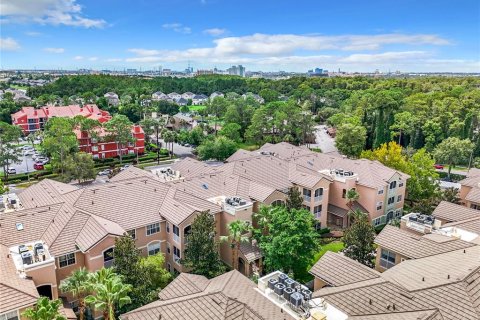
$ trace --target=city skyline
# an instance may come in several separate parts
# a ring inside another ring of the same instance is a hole
[[[190,64],[194,69],[225,69],[242,63],[248,70],[305,72],[318,66],[325,69],[366,72],[394,70],[409,72],[480,72],[480,66],[480,22],[478,16],[480,5],[477,1],[464,1],[462,6],[445,1],[435,2],[404,1],[388,3],[373,1],[359,5],[353,1],[344,1],[341,5],[303,1],[294,4],[284,3],[243,1],[234,5],[230,2],[210,0],[140,1],[132,9],[128,4],[107,0],[100,2],[88,0],[41,0],[33,2],[29,0],[5,0],[0,5],[2,31],[0,37],[1,58],[0,65],[1,69],[108,69],[112,70],[133,69],[155,70],[160,67],[183,70]]]

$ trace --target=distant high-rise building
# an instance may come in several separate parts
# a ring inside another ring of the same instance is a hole
[[[237,65],[239,66],[233,66],[227,69],[228,74],[231,75],[237,75],[243,77],[245,76],[245,67],[241,65]]]

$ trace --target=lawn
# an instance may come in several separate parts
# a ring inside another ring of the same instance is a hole
[[[315,255],[312,261],[312,267],[327,251],[338,252],[344,249],[344,243],[340,241],[334,241],[332,242],[331,242],[321,246],[321,250],[315,254]]]
[[[260,147],[259,145],[243,142],[239,142],[241,143],[237,143],[237,147],[240,149],[249,150],[247,151],[252,151],[256,150]]]
[[[190,107],[189,105],[189,110],[192,111],[199,111],[204,109],[207,107],[204,105],[191,105]]]

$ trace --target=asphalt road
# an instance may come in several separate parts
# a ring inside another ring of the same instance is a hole
[[[327,153],[339,155],[338,149],[335,146],[335,139],[329,136],[325,130],[326,126],[324,125],[319,125],[315,127],[316,129],[315,133],[316,137],[316,142],[317,143],[308,145],[312,148],[317,147],[321,149],[322,153]]]
[[[192,152],[192,148],[183,146],[177,143],[174,143],[173,152],[178,158],[190,157],[193,155]],[[161,144],[163,149],[167,147],[163,139],[160,138],[159,141]],[[156,142],[156,138],[155,136],[151,136],[151,140],[154,144]],[[169,148],[170,150],[170,144],[168,144]]]

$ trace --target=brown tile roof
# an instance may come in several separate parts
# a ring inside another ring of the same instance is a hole
[[[467,219],[461,221],[448,223],[443,226],[444,227],[456,227],[470,232],[475,233],[480,235],[480,217],[476,217],[476,218]]]
[[[0,314],[30,306],[36,303],[39,296],[33,280],[20,278],[18,274],[12,258],[9,257],[9,250],[5,245],[0,245]]]
[[[131,166],[126,169],[122,171],[121,171],[111,178],[109,180],[112,182],[127,180],[144,177],[147,178],[151,178],[155,176],[155,175],[148,171],[144,170],[141,169],[134,166]]]
[[[454,238],[449,238],[445,236],[441,236],[446,240],[439,242],[424,236],[420,236],[393,226],[387,225],[375,239],[375,243],[381,247],[406,257],[416,259],[465,248],[474,246],[475,244]]]
[[[249,151],[241,149],[238,150],[228,158],[226,160],[227,162],[231,162],[239,160],[248,158],[254,156],[258,155],[258,153],[256,153]]]
[[[385,313],[381,314],[367,315],[354,316],[347,318],[350,320],[382,320],[386,319],[393,320],[442,320],[444,319],[441,314],[436,308],[432,310],[427,310],[413,311],[394,313]]]
[[[117,224],[97,216],[91,214],[91,216],[82,218],[82,221],[87,221],[81,226],[83,226],[79,232],[73,233],[76,237],[69,243],[76,243],[80,250],[84,252],[88,250],[101,240],[110,235],[115,236],[119,236],[123,235],[126,231]],[[77,215],[83,215],[82,213],[78,212]]]
[[[204,320],[217,319],[239,320],[243,319],[256,320],[294,319],[289,315],[281,312],[281,309],[261,294],[255,290],[256,284],[235,270],[209,280],[201,276],[181,275],[165,288],[160,294],[160,300],[139,308],[121,316],[123,320],[151,319],[158,320],[160,316],[164,320],[200,319]]]
[[[223,171],[223,166],[219,165],[212,166],[200,161],[188,157],[176,162],[170,167],[174,170],[181,172],[183,177],[192,177],[204,174],[214,173]]]
[[[317,278],[321,279],[331,286],[340,286],[370,279],[379,278],[380,273],[346,257],[343,254],[327,251],[310,270],[309,272]]]
[[[472,174],[474,175],[469,175],[464,179],[458,182],[463,186],[468,186],[473,188],[477,188],[480,187],[480,175],[476,174]]]
[[[477,203],[480,203],[480,188],[476,187],[474,188],[472,188],[468,193],[465,198],[465,200]]]
[[[453,222],[460,221],[477,217],[480,217],[480,211],[466,207],[462,205],[455,204],[445,201],[441,201],[439,205],[435,209],[432,214],[435,217],[444,220],[448,222]]]
[[[348,213],[348,210],[334,205],[332,204],[328,204],[327,212],[331,213],[339,217],[346,217]]]
[[[242,242],[240,245],[240,250],[241,254],[245,257],[248,263],[256,261],[258,259],[263,257],[263,255],[259,247],[254,243],[253,244],[249,242]]]

